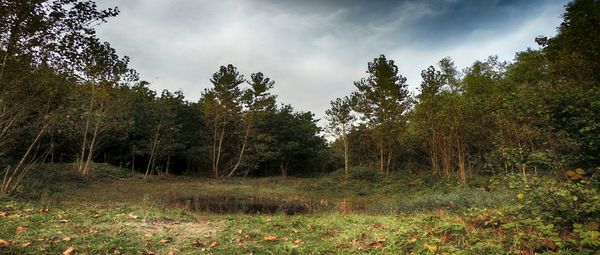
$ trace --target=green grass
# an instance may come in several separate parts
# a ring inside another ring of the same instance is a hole
[[[532,254],[527,252],[558,254],[594,254],[595,246],[582,244],[579,237],[560,237],[560,231],[537,219],[525,220],[508,210],[518,205],[515,190],[497,188],[486,191],[480,187],[458,187],[414,181],[409,179],[336,181],[336,175],[316,179],[278,178],[216,180],[178,177],[155,177],[145,180],[138,175],[131,175],[122,170],[110,169],[110,175],[97,174],[94,178],[83,178],[71,175],[68,166],[52,166],[46,171],[55,171],[46,179],[35,179],[38,184],[53,180],[35,196],[21,195],[0,198],[0,254],[60,254],[71,247],[75,254],[337,254]],[[175,202],[177,198],[196,195],[247,196],[286,201],[293,200],[310,201],[314,209],[312,213],[301,215],[257,214],[194,212]],[[588,231],[589,236],[598,231]],[[587,238],[592,242],[598,237]]]

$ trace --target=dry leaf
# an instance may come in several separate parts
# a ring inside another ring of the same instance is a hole
[[[156,254],[152,251],[148,249],[145,249],[144,252],[149,255],[154,255]]]
[[[75,249],[73,247],[69,247],[69,248],[65,250],[62,254],[65,255],[71,255]]]
[[[192,245],[193,246],[197,248],[203,248],[207,246],[203,243],[197,240],[193,242]]]
[[[169,243],[171,241],[168,239],[161,239],[159,242],[163,244]]]
[[[303,241],[299,239],[292,242],[295,244],[299,244],[303,243]]]
[[[218,242],[215,241],[211,243],[209,247],[210,248],[214,248],[218,246]]]
[[[238,234],[242,234],[244,232],[242,230],[238,230]]]
[[[277,236],[273,236],[269,235],[271,236],[265,236],[263,239],[266,241],[274,241],[278,240]]]
[[[49,208],[45,208],[40,211],[43,213],[48,213],[49,212]]]
[[[28,247],[31,243],[32,242],[27,242],[25,243],[24,243],[20,246],[23,247]]]
[[[133,212],[132,212],[128,214],[129,217],[133,219],[137,219],[138,217],[138,216],[133,214]]]
[[[175,248],[175,249],[170,250],[168,253],[168,255],[173,255],[177,254],[180,250]]]
[[[71,237],[66,237],[61,240],[65,241],[70,241],[71,239]]]
[[[424,245],[430,252],[435,253],[437,250],[437,246],[432,244],[424,244]]]
[[[0,245],[3,246],[10,246],[12,242],[13,241],[8,240],[0,239]]]
[[[8,213],[4,211],[0,211],[0,218],[5,217],[7,214]]]
[[[17,232],[25,231],[26,230],[30,228],[27,226],[18,226],[16,229]]]
[[[293,228],[292,227],[292,231],[297,234],[299,231],[297,229]]]

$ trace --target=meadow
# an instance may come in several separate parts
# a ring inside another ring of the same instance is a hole
[[[25,183],[16,195],[0,199],[0,252],[4,254],[476,254],[597,254],[600,244],[598,229],[598,204],[588,204],[600,200],[596,189],[578,189],[580,198],[575,201],[571,193],[554,197],[572,213],[577,224],[573,225],[569,220],[552,218],[561,212],[546,211],[541,214],[534,210],[545,209],[536,192],[558,188],[565,192],[572,183],[549,184],[546,177],[532,178],[526,187],[518,176],[487,178],[470,186],[451,185],[434,180],[384,176],[366,169],[353,168],[349,179],[336,172],[317,178],[283,178],[279,177],[244,179],[238,178],[221,180],[170,176],[152,176],[146,180],[140,175],[105,164],[94,165],[94,176],[83,178],[73,173],[71,164],[39,165],[39,170]],[[549,208],[560,209],[549,203]]]

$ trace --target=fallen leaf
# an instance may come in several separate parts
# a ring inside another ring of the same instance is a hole
[[[31,243],[32,242],[27,242],[25,243],[24,243],[20,246],[23,247],[28,247]]]
[[[45,208],[40,211],[43,213],[48,213],[49,212],[49,208]]]
[[[53,237],[49,240],[51,243],[58,243],[60,242],[60,238],[57,236],[55,236]]]
[[[0,211],[0,218],[5,217],[7,214],[8,213],[4,211]]]
[[[61,240],[65,241],[71,241],[71,237],[66,237]]]
[[[30,228],[27,226],[18,226],[16,229],[17,232],[25,231]]]
[[[71,255],[75,249],[72,247],[67,248],[62,254],[65,255]]]
[[[68,223],[69,221],[70,220],[63,219],[58,222],[63,223]]]
[[[295,244],[299,244],[303,243],[303,241],[299,239],[292,242]]]
[[[215,241],[211,243],[209,247],[210,248],[214,248],[218,246],[218,242]]]
[[[268,235],[270,236],[265,236],[263,239],[266,241],[275,241],[279,239],[275,236]]]
[[[169,243],[170,241],[170,239],[161,239],[159,242],[163,244]]]
[[[138,217],[138,216],[133,214],[133,212],[132,212],[128,214],[129,217],[133,219],[137,219]]]
[[[156,254],[152,251],[148,249],[145,249],[144,252],[149,255],[154,255]]]
[[[297,234],[299,231],[297,229],[293,228],[292,227],[292,231]]]
[[[170,250],[168,253],[168,255],[173,255],[177,254],[180,250],[175,248],[175,249]]]
[[[192,245],[193,246],[197,248],[203,248],[207,246],[203,243],[197,240],[193,242]]]
[[[0,239],[0,245],[3,246],[10,246],[12,243],[12,241],[8,240]]]
[[[432,244],[424,244],[424,245],[430,252],[435,253],[437,250],[437,246]]]
[[[238,234],[242,234],[244,232],[241,230],[242,229],[238,230]]]

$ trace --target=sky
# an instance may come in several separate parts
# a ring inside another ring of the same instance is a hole
[[[368,62],[382,54],[395,61],[401,75],[407,77],[410,91],[416,93],[421,81],[420,71],[446,57],[451,57],[460,70],[479,60],[483,60],[492,55],[497,55],[500,60],[512,60],[516,52],[538,47],[534,40],[538,35],[553,36],[562,20],[561,16],[566,0],[307,0],[100,0],[100,8],[119,7],[121,14],[98,27],[98,36],[109,43],[121,54],[131,57],[131,66],[160,93],[163,89],[183,91],[187,100],[197,101],[204,89],[212,86],[209,80],[221,65],[233,64],[248,79],[251,73],[262,72],[276,82],[274,90],[280,103],[290,104],[297,110],[314,112],[317,118],[323,118],[331,100],[348,95],[355,89],[353,82],[365,77]]]

